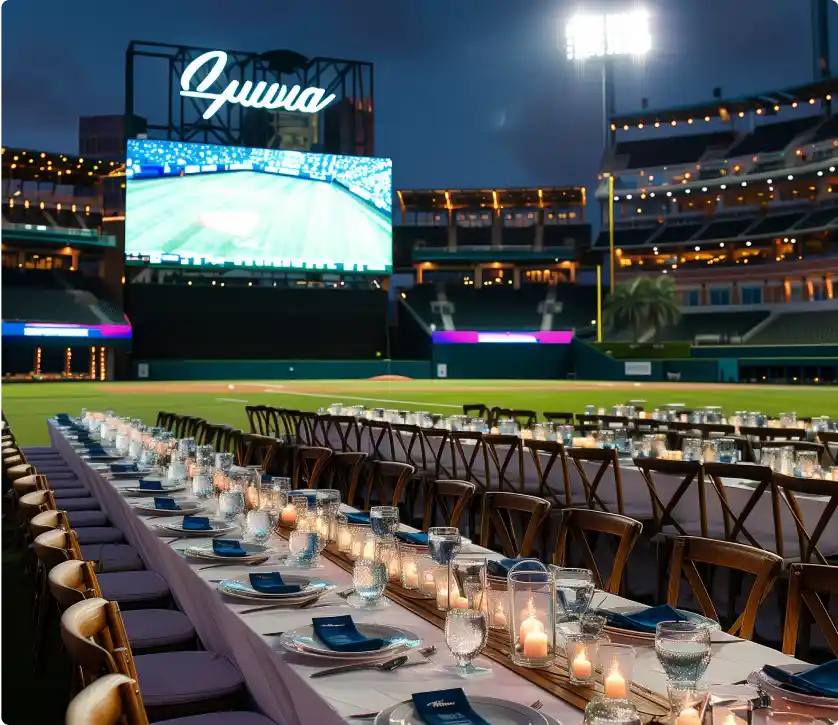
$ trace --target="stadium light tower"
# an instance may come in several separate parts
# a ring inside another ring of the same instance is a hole
[[[621,57],[641,58],[652,49],[649,14],[645,9],[636,9],[628,12],[602,14],[580,13],[572,16],[566,23],[566,40],[567,58],[576,62],[599,61],[602,67],[602,94],[604,147],[606,151],[612,147],[615,132],[611,130],[610,123],[615,111],[614,64],[616,58]],[[609,193],[609,233],[610,261],[609,266],[610,292],[614,293],[615,279],[614,227],[614,178],[611,174],[608,181]]]

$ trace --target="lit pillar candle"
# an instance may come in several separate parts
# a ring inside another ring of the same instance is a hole
[[[452,599],[452,607],[458,609],[468,609],[468,600],[466,597],[458,596],[453,596]]]
[[[534,614],[531,613],[522,623],[519,632],[519,638],[523,643],[531,633],[545,633],[545,626],[541,621],[535,618]]]
[[[448,610],[448,597],[449,591],[447,587],[439,586],[436,591],[436,596],[437,606],[441,609]]]
[[[404,569],[404,577],[405,585],[409,587],[414,587],[418,588],[419,582],[418,568],[414,562],[406,562]]]
[[[699,711],[692,707],[688,707],[681,710],[676,720],[676,725],[701,725]]]
[[[493,616],[493,621],[495,626],[498,627],[506,628],[508,624],[508,620],[501,604],[499,602],[494,611]]]
[[[388,565],[388,577],[392,580],[396,580],[400,579],[401,575],[401,565],[399,557],[396,553],[392,557],[391,555]]]
[[[362,553],[363,549],[363,543],[358,539],[352,541],[350,551],[351,556],[353,559],[357,559],[361,558]]]
[[[292,503],[288,503],[282,510],[281,515],[281,519],[282,523],[286,525],[290,525],[296,523],[297,517],[297,513],[296,506]]]
[[[348,551],[351,549],[352,535],[350,530],[345,526],[338,530],[338,547],[340,551]]]
[[[542,631],[530,631],[523,640],[523,655],[528,658],[535,659],[540,659],[548,657],[549,647],[548,634],[542,628]]]
[[[436,594],[436,585],[434,577],[432,572],[426,571],[423,576],[422,591],[428,596]]]
[[[587,655],[587,647],[581,644],[577,649],[577,653],[572,662],[572,673],[576,678],[581,680],[590,679],[593,673],[593,665]]]
[[[610,671],[604,682],[604,693],[606,698],[613,699],[624,699],[628,696],[627,684],[625,679],[620,672],[617,662],[615,661],[612,666]]]
[[[375,558],[375,540],[367,540],[363,547],[363,558],[370,560]]]

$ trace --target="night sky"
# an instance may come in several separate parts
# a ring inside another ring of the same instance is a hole
[[[376,153],[393,158],[396,188],[451,188],[594,184],[601,154],[600,73],[593,67],[582,70],[565,58],[563,22],[579,5],[589,8],[596,3],[555,0],[170,0],[8,0],[2,5],[3,145],[76,153],[78,116],[123,112],[124,51],[131,39],[254,51],[288,48],[312,57],[318,55],[372,61],[375,65]],[[653,51],[643,66],[628,62],[617,72],[617,111],[637,110],[644,95],[652,108],[706,101],[716,85],[731,96],[806,82],[813,77],[808,0],[649,0],[645,5],[653,16]],[[830,4],[833,40],[838,26],[838,5]],[[629,4],[624,0],[595,4],[616,10]],[[150,80],[141,93],[157,93]]]

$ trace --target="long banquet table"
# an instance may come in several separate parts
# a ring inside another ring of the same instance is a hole
[[[226,655],[239,667],[258,708],[280,725],[344,723],[350,714],[382,709],[408,698],[415,692],[461,687],[469,694],[503,698],[527,704],[541,699],[543,711],[566,725],[580,725],[583,712],[497,662],[480,657],[478,663],[493,668],[490,675],[463,681],[449,676],[432,664],[387,673],[370,671],[311,680],[309,675],[333,663],[321,663],[281,650],[277,638],[262,635],[267,632],[286,631],[308,624],[314,616],[350,614],[358,621],[399,626],[420,635],[424,645],[436,645],[439,660],[448,659],[443,630],[394,602],[386,609],[367,612],[352,608],[335,595],[327,595],[322,601],[334,602],[336,606],[308,610],[280,609],[242,615],[241,610],[254,606],[254,602],[232,603],[218,594],[209,579],[232,578],[254,571],[268,571],[277,566],[267,563],[258,567],[230,565],[202,570],[200,563],[187,559],[179,550],[210,539],[187,539],[168,546],[153,527],[160,519],[138,515],[118,489],[133,482],[113,482],[84,462],[53,421],[48,422],[51,442],[81,481],[87,485],[113,523],[137,549],[149,568],[159,572],[167,581],[180,608],[188,615],[206,648]],[[725,642],[713,645],[713,658],[703,680],[728,684],[741,680],[764,664],[792,663],[796,660],[764,646],[716,632],[713,639]],[[638,648],[633,680],[653,692],[666,694],[666,680],[651,646]],[[332,561],[321,558],[323,566],[316,574],[343,589],[351,586],[351,574]],[[615,608],[632,604],[618,596],[596,594],[603,608]],[[497,554],[472,545],[463,551],[499,559]]]

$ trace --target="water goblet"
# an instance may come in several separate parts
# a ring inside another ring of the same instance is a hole
[[[372,531],[376,536],[383,537],[392,537],[398,529],[400,521],[400,517],[398,507],[394,506],[372,506],[370,509],[370,523]]]
[[[432,559],[438,564],[445,565],[449,564],[456,556],[459,552],[461,547],[461,536],[458,528],[448,527],[432,527],[428,529],[428,552]]]
[[[473,661],[485,647],[488,641],[489,627],[488,619],[485,612],[472,609],[461,609],[457,608],[449,610],[446,614],[445,629],[445,638],[447,647],[456,660],[456,665],[442,668],[460,677],[471,677],[490,673],[492,669],[475,666]]]
[[[232,521],[245,512],[245,500],[244,489],[238,484],[231,482],[227,488],[219,493],[218,500],[218,504],[219,514],[227,521]]]
[[[685,621],[669,621],[656,624],[655,649],[657,657],[667,676],[667,680],[697,682],[705,672],[710,662],[711,656],[710,631],[708,627],[700,623]]]
[[[314,568],[318,555],[318,536],[315,532],[296,529],[289,534],[289,551],[295,565],[300,568]]]
[[[254,543],[263,544],[270,539],[272,528],[271,514],[266,510],[252,509],[246,513],[245,526],[245,539]]]
[[[561,622],[579,622],[582,616],[589,608],[595,589],[592,572],[587,569],[562,567],[550,565],[550,569],[554,576],[556,584],[557,594],[556,600],[558,609],[557,614]]]
[[[356,594],[347,600],[350,605],[364,609],[380,609],[388,606],[383,597],[388,581],[387,565],[375,558],[365,558],[361,557],[355,562],[353,570],[353,584]]]

